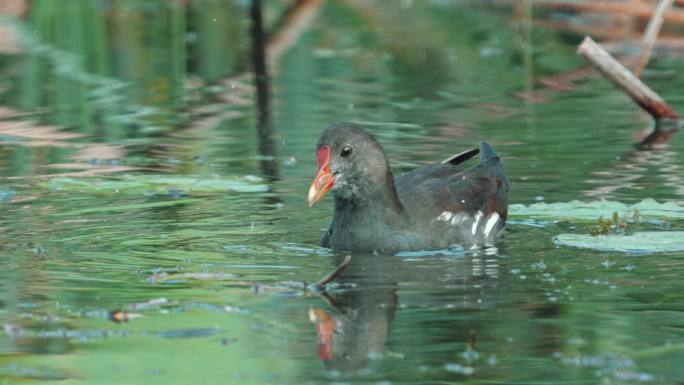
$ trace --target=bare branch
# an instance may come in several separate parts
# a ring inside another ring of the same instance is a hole
[[[587,36],[579,46],[577,52],[594,64],[601,73],[629,96],[641,107],[656,119],[665,118],[678,118],[677,114],[672,107],[668,105],[665,101],[627,69],[591,38]]]
[[[664,21],[664,14],[673,5],[674,0],[661,0],[658,5],[646,29],[642,42],[642,50],[634,68],[634,74],[637,78],[641,78],[644,69],[649,61],[652,51],[661,28]]]

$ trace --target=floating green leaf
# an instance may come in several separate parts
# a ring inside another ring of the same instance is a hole
[[[541,202],[529,205],[515,204],[509,206],[510,215],[516,217],[527,217],[560,220],[586,221],[595,222],[598,217],[610,218],[616,213],[621,217],[632,217],[636,214],[639,218],[660,220],[665,217],[672,219],[684,219],[684,207],[672,202],[661,203],[649,198],[635,204],[629,205],[619,202],[602,200],[585,203],[577,200],[568,202],[548,203]]]
[[[684,251],[684,231],[643,231],[628,235],[612,234],[606,235],[594,236],[587,234],[561,234],[554,238],[557,245],[612,252],[618,252],[636,254],[642,254]]]

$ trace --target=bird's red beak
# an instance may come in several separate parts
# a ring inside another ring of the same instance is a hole
[[[316,203],[322,199],[327,192],[331,189],[334,184],[334,175],[331,173],[329,164],[330,158],[330,148],[327,146],[323,146],[318,149],[316,154],[317,166],[317,170],[308,193],[308,197],[307,198],[309,207],[313,207]]]

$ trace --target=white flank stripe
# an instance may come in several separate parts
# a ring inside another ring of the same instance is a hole
[[[485,237],[488,237],[490,233],[494,227],[498,222],[500,218],[499,214],[495,211],[494,213],[490,215],[485,226],[485,231],[484,229]]]
[[[478,224],[480,219],[482,218],[483,214],[481,211],[478,211],[475,216],[475,219],[472,226],[472,234],[475,235],[477,230]]]

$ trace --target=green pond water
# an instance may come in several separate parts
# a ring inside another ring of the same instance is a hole
[[[208,1],[66,1],[35,1],[23,20],[4,17],[0,26],[11,31],[20,49],[0,53],[0,312],[0,384],[544,384],[683,384],[684,376],[684,134],[677,134],[664,148],[638,153],[633,146],[652,123],[630,100],[597,75],[576,83],[571,91],[546,90],[537,80],[584,66],[574,49],[582,36],[517,23],[512,8],[490,8],[477,2],[325,2],[310,26],[271,68],[273,139],[266,147],[258,135],[255,93],[249,72],[250,24],[248,2]],[[500,153],[512,183],[510,216],[504,239],[493,249],[466,252],[456,247],[435,253],[401,253],[395,256],[353,254],[349,268],[322,293],[307,286],[331,272],[347,255],[317,246],[332,211],[331,198],[309,210],[305,197],[315,168],[314,145],[324,126],[338,120],[357,121],[380,138],[397,173],[489,141]],[[684,61],[660,55],[649,64],[644,80],[680,111],[684,110]],[[615,213],[629,226],[625,234],[591,237],[589,227]],[[265,2],[265,28],[275,30],[286,3]],[[107,315],[119,308],[130,322],[113,323]]]

